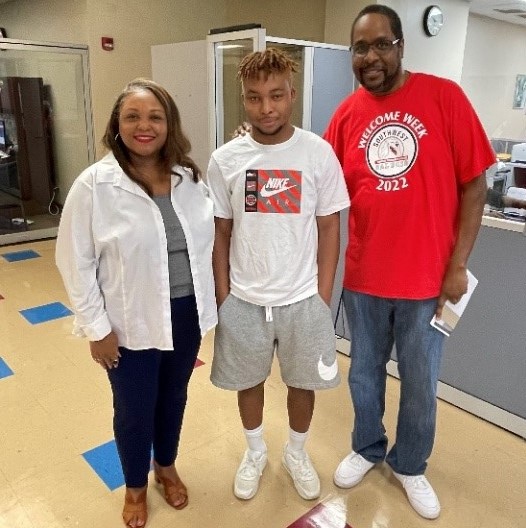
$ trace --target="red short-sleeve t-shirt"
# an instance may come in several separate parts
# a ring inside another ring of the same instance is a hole
[[[351,200],[349,220],[349,242],[346,252],[344,288],[386,298],[423,299],[439,295],[445,269],[455,243],[461,185],[479,175],[496,160],[481,123],[461,88],[455,82],[425,74],[411,74],[400,90],[385,96],[374,96],[361,87],[339,106],[324,136],[332,145],[342,165]]]

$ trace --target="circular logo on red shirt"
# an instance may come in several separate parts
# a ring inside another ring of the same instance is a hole
[[[372,172],[382,178],[395,178],[406,174],[412,167],[416,159],[418,151],[418,144],[416,138],[411,130],[403,124],[388,124],[376,130],[367,144],[366,153],[367,162]]]

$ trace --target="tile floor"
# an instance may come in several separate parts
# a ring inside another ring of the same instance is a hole
[[[306,502],[295,493],[289,478],[280,465],[280,453],[287,434],[286,393],[275,368],[268,382],[265,421],[269,460],[258,495],[249,502],[238,501],[232,494],[232,479],[244,448],[234,393],[218,390],[209,383],[212,336],[205,338],[199,357],[203,363],[196,368],[192,381],[177,468],[189,487],[190,505],[180,512],[167,507],[150,478],[148,528],[202,527],[217,528],[412,528],[430,526],[441,528],[526,528],[526,441],[445,403],[439,402],[437,441],[427,474],[440,497],[443,510],[439,520],[423,521],[409,506],[400,486],[384,465],[373,469],[359,486],[349,491],[339,490],[332,482],[332,472],[349,447],[349,434],[352,412],[345,382],[336,389],[319,393],[308,448],[323,481],[320,501]],[[111,423],[111,395],[105,374],[91,359],[85,342],[72,336],[68,302],[54,263],[54,240],[48,240],[0,248],[0,528],[112,528],[122,526],[120,515],[123,498],[122,474],[115,453]],[[391,437],[395,426],[398,380],[389,378],[385,426]],[[343,373],[348,369],[349,357],[341,355],[338,360]]]

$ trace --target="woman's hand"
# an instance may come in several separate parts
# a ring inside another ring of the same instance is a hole
[[[90,349],[93,360],[100,364],[100,366],[106,370],[108,369],[117,368],[119,363],[120,353],[118,349],[118,342],[116,334],[112,331],[104,338],[98,341],[90,341]]]

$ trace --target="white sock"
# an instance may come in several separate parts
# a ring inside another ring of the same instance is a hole
[[[265,442],[263,438],[263,424],[255,429],[251,430],[243,429],[247,442],[249,449],[253,451],[263,452],[267,452],[267,447]]]
[[[289,432],[288,449],[291,451],[303,451],[308,435],[308,431],[301,433],[297,432],[290,428],[289,427]]]

